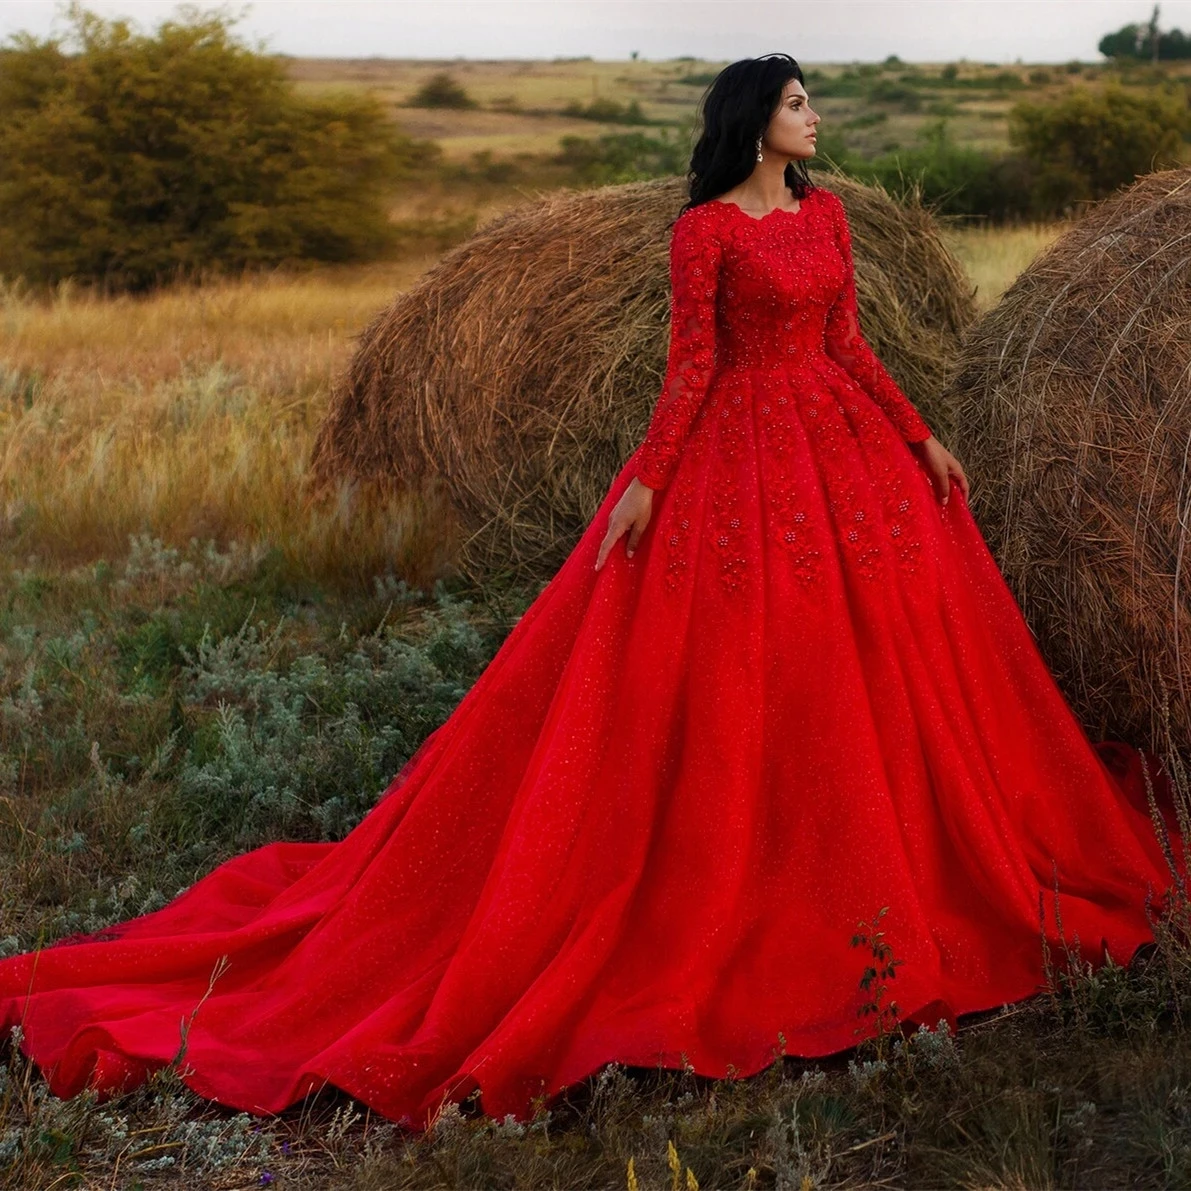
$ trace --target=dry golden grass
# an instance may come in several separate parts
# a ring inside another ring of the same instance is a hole
[[[98,299],[62,288],[50,301],[37,301],[8,289],[0,306],[6,345],[0,382],[0,530],[28,551],[69,559],[110,557],[123,551],[132,533],[149,533],[170,542],[246,539],[278,547],[300,573],[364,578],[388,567],[417,576],[447,548],[437,521],[424,507],[390,507],[349,523],[337,505],[307,506],[302,488],[309,452],[334,377],[354,351],[353,338],[372,314],[432,262],[423,260],[381,267],[324,270],[304,275],[266,275],[160,292],[152,296]]]
[[[975,296],[979,309],[984,313],[994,307],[1004,292],[1042,249],[1059,237],[1070,226],[1062,221],[1001,227],[987,224],[967,227],[951,226],[944,231],[944,240],[964,265],[976,289]]]

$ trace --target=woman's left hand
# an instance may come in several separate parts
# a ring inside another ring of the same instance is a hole
[[[969,493],[969,484],[959,460],[932,434],[928,439],[908,444],[925,466],[941,504],[947,506],[952,480],[960,486],[966,503]]]

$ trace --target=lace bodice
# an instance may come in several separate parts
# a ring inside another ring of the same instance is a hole
[[[932,431],[881,363],[861,333],[857,309],[850,233],[842,202],[832,191],[816,186],[795,211],[775,209],[759,220],[732,203],[713,200],[684,211],[674,224],[670,243],[671,325],[666,375],[645,437],[637,451],[635,473],[642,483],[657,490],[666,486],[715,374],[733,370],[766,370],[805,366],[813,356],[839,366],[877,404],[907,442],[926,440]]]

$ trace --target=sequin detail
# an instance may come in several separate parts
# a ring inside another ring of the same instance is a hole
[[[723,588],[731,593],[754,581],[766,565],[786,565],[805,588],[815,585],[833,554],[865,580],[884,576],[890,562],[912,573],[922,547],[916,495],[907,475],[908,455],[889,465],[897,436],[913,441],[930,435],[930,429],[879,362],[860,334],[849,233],[842,202],[821,187],[803,199],[800,209],[754,220],[729,203],[710,202],[688,210],[676,221],[671,242],[671,336],[665,381],[649,427],[634,460],[634,474],[654,490],[674,484],[675,492],[657,502],[666,561],[666,587],[673,592],[697,569],[696,559],[706,550]],[[695,489],[701,482],[706,498],[696,506]]]

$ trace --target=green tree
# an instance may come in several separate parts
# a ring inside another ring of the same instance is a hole
[[[1033,168],[1034,207],[1040,214],[1060,211],[1075,201],[1102,198],[1142,174],[1180,164],[1187,155],[1187,138],[1191,136],[1191,114],[1182,95],[1159,91],[1140,93],[1112,84],[1097,92],[1081,87],[1072,88],[1062,99],[1048,103],[1020,102],[1009,113],[1010,140]]]
[[[1191,58],[1191,38],[1178,28],[1163,32],[1158,31],[1153,23],[1141,24],[1132,23],[1102,37],[1098,45],[1099,52],[1110,59],[1143,59],[1174,60]]]
[[[171,277],[309,259],[341,261],[377,256],[393,242],[383,200],[396,180],[409,174],[426,149],[401,134],[375,99],[345,93],[300,100],[295,94],[281,62],[238,43],[229,32],[234,19],[184,6],[152,36],[133,32],[124,19],[109,22],[72,2],[68,39],[39,40],[17,33],[0,53],[0,272],[49,283],[70,275],[114,289],[142,289]]]
[[[1098,44],[1098,52],[1109,58],[1120,58],[1124,57],[1135,58],[1141,56],[1144,27],[1133,22],[1112,33],[1104,35]]]

